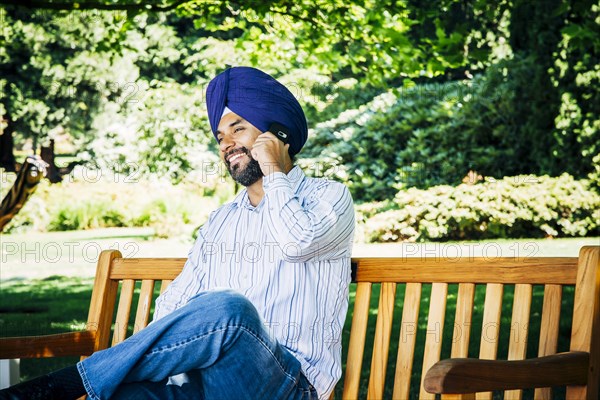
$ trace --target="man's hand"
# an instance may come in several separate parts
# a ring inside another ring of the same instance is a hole
[[[280,172],[287,173],[291,167],[292,163],[288,152],[289,144],[285,144],[272,133],[267,131],[258,136],[251,150],[252,157],[258,162],[263,173],[266,176],[275,172]]]

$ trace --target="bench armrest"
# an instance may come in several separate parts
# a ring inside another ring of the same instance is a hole
[[[96,331],[77,331],[50,335],[18,337],[0,338],[0,359],[28,358],[71,356],[91,355],[94,350],[96,335]]]
[[[490,391],[573,385],[585,385],[587,381],[589,362],[589,352],[567,352],[554,355],[524,360],[513,361],[458,358],[439,361],[427,372],[424,383],[425,390],[430,393],[464,394]]]

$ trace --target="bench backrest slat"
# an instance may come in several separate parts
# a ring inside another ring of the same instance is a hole
[[[127,336],[127,332],[129,321],[135,286],[135,281],[132,279],[125,279],[122,283],[117,310],[117,314],[113,331],[112,345],[115,345],[123,341]]]
[[[185,263],[186,259],[182,258],[120,258],[115,260],[110,272],[110,278],[115,280],[128,279],[141,280],[150,278],[156,280],[173,280],[179,275]]]
[[[447,283],[433,283],[432,285],[427,323],[427,327],[424,351],[421,379],[421,388],[419,398],[424,400],[435,399],[435,395],[425,392],[423,385],[424,377],[426,373],[434,364],[440,360],[442,341],[442,335],[444,330],[444,326],[448,285]]]
[[[491,283],[486,285],[486,291],[483,312],[482,330],[481,334],[479,358],[492,360],[496,359],[498,347],[498,343],[500,332],[500,323],[504,285],[496,283]],[[476,400],[492,400],[492,392],[477,393]]]
[[[409,398],[410,384],[415,350],[416,332],[418,328],[418,317],[421,303],[422,283],[407,283],[405,290],[404,301],[398,347],[393,395],[393,399],[405,399]]]
[[[352,316],[352,328],[349,340],[344,393],[348,394],[350,398],[358,398],[359,387],[363,361],[370,303],[372,284],[369,282],[361,282],[356,285],[355,303]]]
[[[451,354],[451,358],[464,358],[468,357],[468,353],[473,311],[473,306],[475,291],[475,284],[469,283],[460,283],[458,289],[457,300],[453,336],[453,340]]]
[[[578,272],[574,303],[572,331],[570,346],[570,351],[583,351],[590,352],[590,365],[588,379],[591,383],[587,388],[587,393],[600,393],[600,339],[600,293],[600,252],[597,248],[585,247],[580,250],[578,261]],[[567,387],[567,398],[586,398],[586,387],[579,386],[575,387]]]
[[[532,285],[526,284],[515,284],[512,313],[508,353],[507,360],[522,360],[526,358],[527,344],[528,340],[530,312],[532,299]],[[505,392],[504,400],[520,400],[522,396],[522,390],[511,390]]]
[[[94,351],[104,349],[108,347],[110,338],[113,314],[119,283],[119,281],[112,279],[110,275],[114,260],[121,257],[121,253],[117,251],[102,251],[99,257],[94,284],[88,317],[88,330],[97,330],[95,338]]]
[[[368,399],[382,399],[383,395],[388,358],[394,309],[396,287],[396,283],[382,283],[380,289],[379,305],[373,347],[370,378],[369,382]]]
[[[155,280],[145,279],[142,283],[139,297],[134,326],[133,333],[135,333],[147,326],[149,321],[150,311],[153,304],[153,296],[154,286]]]
[[[408,282],[475,283],[487,284],[494,283],[514,284],[518,283],[539,284],[575,284],[577,273],[577,258],[569,257],[547,258],[514,258],[510,257],[496,258],[477,258],[467,257],[447,260],[442,258],[400,258],[361,258],[353,259],[359,266],[356,275],[356,281],[408,283]]]
[[[545,285],[542,311],[540,332],[538,352],[538,357],[556,354],[557,350],[559,332],[562,296],[562,285]],[[535,388],[534,399],[539,399],[550,400],[552,394],[550,388]]]

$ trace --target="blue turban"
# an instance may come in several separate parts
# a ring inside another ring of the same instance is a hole
[[[276,122],[285,126],[289,129],[290,133],[288,141],[290,145],[289,152],[291,156],[297,154],[306,142],[308,134],[307,122],[303,111],[299,103],[291,92],[282,84],[269,75],[257,69],[249,67],[234,67],[226,70],[217,76],[209,83],[206,96],[208,115],[212,131],[216,139],[219,122],[226,107],[249,122],[262,132],[268,131],[271,124]]]

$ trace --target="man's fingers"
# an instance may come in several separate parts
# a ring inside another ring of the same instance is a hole
[[[259,135],[259,139],[261,136],[264,137],[268,137],[277,139],[277,138],[273,133],[269,131],[266,131],[261,135]]]

